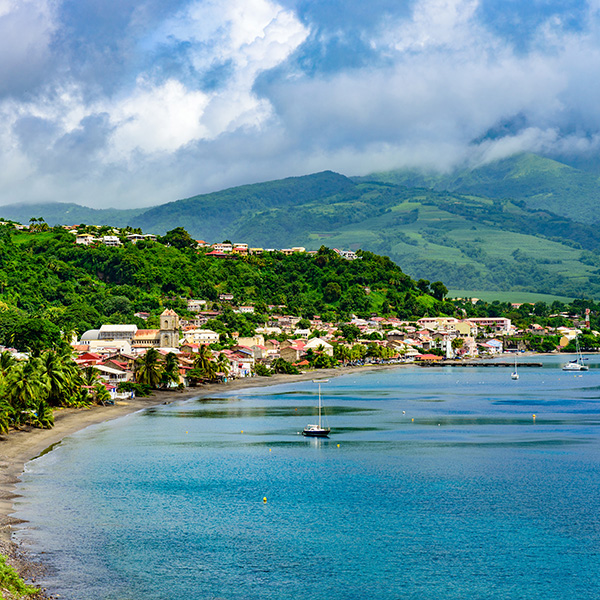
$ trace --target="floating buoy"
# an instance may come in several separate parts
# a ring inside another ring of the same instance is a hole
[[[271,452],[272,451],[269,447],[269,452]]]
[[[337,445],[338,449],[340,446],[339,442]]]
[[[242,435],[244,432],[242,429],[241,431]]]
[[[414,422],[414,418],[412,418],[412,422]]]
[[[187,434],[188,434],[188,431],[184,432]]]
[[[403,411],[402,410],[403,414],[407,414],[405,413],[407,412]]]
[[[263,497],[263,503],[265,503],[266,505],[267,501],[267,497]]]
[[[534,420],[536,419],[536,415],[534,413],[532,416]]]

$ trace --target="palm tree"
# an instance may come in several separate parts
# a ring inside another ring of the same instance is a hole
[[[176,354],[171,352],[166,355],[165,367],[162,376],[162,384],[166,387],[171,383],[178,384],[180,380],[179,369],[179,360]]]
[[[98,381],[99,374],[99,370],[92,366],[87,366],[84,370],[82,375],[83,383],[86,386],[91,387],[95,386]]]
[[[19,424],[27,421],[38,408],[41,402],[47,399],[50,386],[48,379],[43,369],[39,358],[32,358],[28,361],[17,363],[7,374],[6,381],[7,399],[15,412],[15,422]]]
[[[230,364],[229,360],[225,354],[221,352],[218,356],[216,363],[216,368],[217,372],[222,372],[226,377],[230,370]]]
[[[0,373],[2,376],[6,376],[10,369],[15,365],[16,361],[13,354],[7,351],[3,351],[0,355]]]
[[[163,370],[163,368],[160,362],[160,353],[154,348],[149,348],[144,355],[135,360],[135,372],[136,382],[147,385],[151,388],[155,388],[160,384]]]
[[[46,375],[48,383],[48,403],[53,406],[58,406],[62,404],[69,390],[69,375],[64,366],[61,356],[53,351],[48,351],[40,356],[40,365]]]
[[[210,364],[212,360],[212,353],[207,345],[201,345],[198,351],[197,355],[194,360],[193,366],[201,371],[207,373],[210,369]]]

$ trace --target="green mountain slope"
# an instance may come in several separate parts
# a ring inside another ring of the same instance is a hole
[[[451,175],[426,175],[412,171],[395,171],[362,178],[350,178],[328,171],[306,176],[238,187],[173,202],[141,212],[96,211],[76,207],[88,213],[77,213],[73,205],[53,205],[53,214],[41,207],[18,221],[27,222],[30,216],[43,216],[50,222],[128,224],[159,235],[178,226],[186,228],[194,238],[214,243],[226,239],[265,248],[305,247],[313,250],[322,246],[369,250],[389,256],[413,277],[443,281],[453,289],[537,292],[573,296],[600,296],[600,234],[588,218],[572,219],[570,213],[586,214],[586,206],[595,206],[597,190],[594,177],[564,164],[532,155],[521,155],[476,169]],[[554,212],[544,208],[556,201],[559,205]],[[17,218],[5,209],[4,218]],[[66,206],[70,212],[59,216]]]
[[[214,241],[219,241],[234,234],[239,226],[239,221],[258,212],[273,209],[284,209],[283,217],[285,226],[285,212],[295,207],[340,194],[350,195],[356,186],[350,179],[330,171],[310,175],[237,187],[210,194],[201,195],[155,207],[133,219],[131,224],[144,230],[162,234],[177,226],[182,226],[199,239],[204,238]],[[266,234],[262,239],[266,242]]]
[[[140,209],[121,210],[117,209],[94,209],[71,203],[44,203],[42,204],[13,204],[0,207],[0,220],[11,220],[25,224],[29,223],[30,218],[36,218],[43,217],[48,224],[52,226],[57,224],[68,225],[84,223],[94,225],[112,225],[116,227],[125,227],[129,221],[147,209]]]
[[[474,168],[462,170],[448,175],[428,174],[413,170],[398,170],[373,174],[356,180],[385,182],[410,187],[425,187],[465,194],[470,194],[494,198],[508,198],[525,201],[528,207],[547,210],[574,220],[587,223],[598,221],[600,217],[596,209],[600,200],[600,182],[597,175],[533,154],[525,153]]]
[[[509,290],[560,294],[568,296],[600,295],[600,237],[595,227],[542,210],[533,209],[523,200],[494,199],[422,188],[413,188],[362,179],[354,180],[329,172],[304,177],[240,187],[172,203],[150,210],[132,221],[135,226],[161,233],[174,226],[183,226],[196,238],[212,242],[227,239],[265,248],[299,246],[315,249],[322,246],[369,250],[388,255],[413,277],[439,280],[456,289]],[[550,161],[546,166],[561,170],[560,164]],[[514,176],[517,168],[513,165],[510,172]]]

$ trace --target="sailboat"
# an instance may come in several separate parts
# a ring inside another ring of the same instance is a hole
[[[576,346],[576,351],[577,355],[576,359],[569,362],[562,366],[562,371],[588,371],[589,367],[582,362],[585,360],[581,353],[577,337],[575,338]]]
[[[519,379],[519,375],[517,369],[517,356],[515,353],[515,363],[514,372],[511,373],[511,379],[513,380],[517,380]]]
[[[318,384],[318,424],[310,424],[306,426],[302,432],[304,436],[311,437],[327,437],[331,431],[329,427],[322,427],[321,416],[322,411],[321,390],[321,383],[327,383],[329,380],[320,380],[314,381],[312,381]]]

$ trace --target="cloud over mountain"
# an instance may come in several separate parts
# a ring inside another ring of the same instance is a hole
[[[524,150],[566,155],[595,153],[600,137],[600,91],[596,76],[600,66],[600,2],[543,0],[522,3],[493,0],[418,0],[400,3],[389,0],[319,2],[315,0],[123,0],[119,3],[94,0],[0,0],[0,117],[0,202],[68,200],[94,206],[141,206],[243,183],[328,169],[354,174],[406,165],[445,169],[468,162],[480,163]]]

